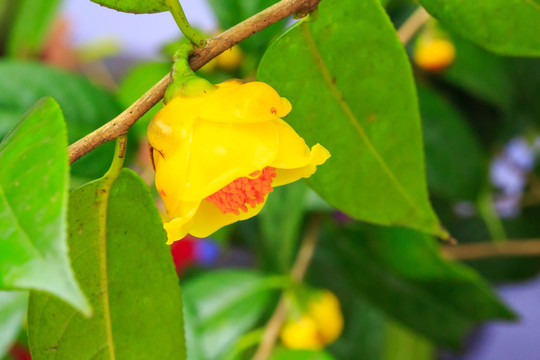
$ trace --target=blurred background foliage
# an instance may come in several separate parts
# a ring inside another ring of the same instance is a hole
[[[540,268],[540,256],[482,257],[450,260],[452,252],[434,238],[416,230],[362,223],[335,209],[301,181],[286,187],[275,188],[260,216],[222,229],[210,239],[189,238],[170,247],[183,292],[187,352],[189,360],[250,359],[284,288],[294,293],[305,287],[329,289],[338,296],[345,321],[342,336],[324,350],[292,350],[279,345],[272,359],[401,359],[435,359],[448,349],[455,354],[467,353],[468,335],[483,322],[498,319],[515,320],[515,315],[496,297],[489,284],[516,283],[536,276]],[[540,168],[536,160],[540,149],[538,133],[540,114],[540,60],[499,55],[478,45],[483,39],[467,38],[454,26],[447,28],[430,18],[405,46],[413,73],[419,104],[429,199],[442,225],[462,244],[533,239],[540,235]],[[110,120],[168,73],[176,41],[163,45],[162,60],[126,59],[116,54],[71,47],[68,32],[57,12],[61,1],[23,0],[0,0],[0,137],[4,137],[31,105],[44,96],[51,96],[59,103],[65,118],[70,144]],[[292,20],[288,19],[271,26],[218,57],[198,72],[215,83],[233,77],[255,80],[259,64],[271,42],[280,36]],[[28,359],[27,342],[23,322],[28,295],[23,292],[0,292],[0,355],[10,359]],[[217,20],[216,31],[228,28],[272,4],[274,0],[208,0]],[[159,103],[130,129],[128,164],[151,185],[153,172],[147,156],[146,128]],[[71,167],[71,188],[102,176],[110,164],[114,145],[104,144]],[[303,237],[314,222],[319,227],[319,242],[303,284],[292,284],[288,276]],[[439,38],[449,43],[455,54],[431,67],[421,66],[414,60],[423,36]],[[396,30],[419,8],[417,3],[405,0],[381,1]],[[259,78],[287,71],[293,79],[303,71],[284,64],[282,69],[259,68]],[[356,181],[347,180],[335,187],[345,187],[344,196],[351,197],[358,191]],[[343,39],[345,45],[362,48],[362,38],[356,35]],[[362,204],[353,196],[350,207],[361,206],[368,213],[375,204]],[[360,54],[336,59],[346,63]],[[364,54],[362,58],[380,56],[376,52]],[[341,75],[351,71],[341,63]],[[311,126],[302,118],[305,132]],[[432,1],[422,1],[428,9]],[[309,184],[317,187],[317,177]]]

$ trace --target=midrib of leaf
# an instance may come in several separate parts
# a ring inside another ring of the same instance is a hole
[[[115,359],[114,343],[113,338],[110,305],[107,260],[107,240],[106,236],[107,228],[107,211],[110,189],[116,177],[107,173],[103,179],[101,180],[96,189],[96,199],[99,204],[98,211],[98,236],[100,262],[99,266],[101,291],[106,334],[106,341],[109,352],[109,356],[111,360]]]
[[[417,212],[418,207],[408,193],[399,182],[382,157],[375,148],[369,139],[363,128],[358,121],[358,120],[349,107],[342,94],[332,80],[332,77],[319,51],[306,21],[303,21],[300,25],[302,34],[308,46],[308,48],[325,82],[330,89],[332,94],[355,129],[385,174],[394,185],[400,194],[411,207]]]

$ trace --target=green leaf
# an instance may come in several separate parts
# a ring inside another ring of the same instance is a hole
[[[0,225],[0,289],[35,289],[49,292],[59,297],[85,313],[89,313],[90,308],[74,277],[69,261],[66,240],[66,209],[68,182],[68,171],[66,131],[61,111],[57,103],[52,98],[46,98],[35,104],[25,115],[22,120],[4,140],[0,145]]]
[[[402,324],[419,334],[441,345],[457,348],[466,333],[481,322],[498,319],[515,319],[514,315],[496,296],[485,281],[474,271],[460,264],[441,259],[435,240],[421,233],[409,229],[368,227],[364,232],[349,231],[332,235],[320,248],[317,255],[318,261],[311,267],[315,272],[312,276],[316,276],[325,269],[332,269],[332,278],[347,279],[351,291],[357,291],[371,303]]]
[[[0,64],[0,95],[0,123],[4,124],[12,122],[14,118],[20,117],[33,103],[45,96],[51,96],[59,103],[64,113],[68,132],[68,141],[72,143],[86,135],[113,118],[121,112],[121,108],[112,95],[104,90],[94,85],[83,77],[37,63],[3,60]],[[114,143],[108,143],[99,147],[73,164],[71,173],[78,176],[94,179],[102,176],[108,168],[114,149]],[[7,126],[2,124],[0,128],[13,127],[14,123]],[[1,138],[5,133],[0,133]]]
[[[50,26],[56,14],[61,2],[60,0],[50,0],[46,1],[40,0],[20,0],[18,11],[7,40],[7,52],[11,57],[26,58],[33,58],[38,56],[43,48],[44,42],[50,31]]]
[[[3,358],[12,343],[14,342],[22,327],[23,321],[26,315],[28,296],[28,292],[24,291],[0,291],[0,358]]]
[[[233,346],[236,340],[247,331],[253,327],[267,309],[275,289],[283,286],[284,281],[282,277],[269,276],[265,277],[256,272],[244,270],[222,270],[204,274],[183,284],[183,296],[185,309],[186,333],[189,360],[219,360],[227,350]]]
[[[418,90],[419,101],[422,119],[425,147],[428,184],[431,191],[450,200],[468,200],[475,201],[487,177],[487,159],[483,153],[479,143],[466,121],[450,104],[433,90],[420,86]]]
[[[157,13],[167,11],[169,10],[165,0],[90,0],[93,2],[103,6],[123,12],[136,13],[134,14],[153,13]]]
[[[319,142],[329,150],[332,156],[309,180],[309,184],[330,204],[358,219],[385,225],[393,224],[411,227],[445,238],[448,234],[441,228],[429,202],[426,187],[421,129],[413,80],[409,64],[403,48],[395,35],[395,30],[377,0],[326,0],[321,2],[318,15],[307,21],[301,21],[270,46],[260,64],[257,78],[272,85],[293,104],[293,111],[285,118],[311,146]],[[353,46],[357,39],[361,39],[361,46]]]
[[[323,351],[307,350],[295,350],[282,348],[278,348],[272,355],[271,360],[334,360],[334,357],[327,353]]]
[[[123,107],[127,108],[159,81],[170,71],[171,67],[170,63],[157,62],[140,64],[130,70],[122,82],[118,91],[119,100]],[[161,107],[161,102],[155,105],[132,126],[133,131],[135,131],[137,138],[146,137],[146,130],[151,119]]]
[[[446,27],[486,49],[501,54],[520,56],[540,56],[540,3],[535,0],[491,0],[487,1],[437,0],[419,0],[423,7]]]
[[[495,106],[506,110],[510,108],[515,97],[508,59],[489,52],[458,36],[454,35],[452,41],[456,49],[456,57],[452,65],[443,72],[442,77],[462,90],[474,96]]]
[[[185,350],[181,296],[169,249],[165,244],[166,238],[154,200],[143,180],[130,170],[123,170],[110,189],[107,202],[110,181],[107,177],[86,185],[71,193],[69,219],[70,244],[74,268],[83,289],[88,295],[94,309],[93,318],[84,318],[61,303],[43,294],[31,292],[29,308],[29,341],[33,357],[37,359],[73,359],[75,353],[77,358],[156,359],[186,359]]]
[[[265,245],[263,248],[263,260],[270,260],[275,263],[271,264],[282,272],[289,272],[291,264],[293,252],[297,245],[300,228],[302,222],[305,206],[305,202],[308,189],[304,182],[296,182],[286,186],[274,188],[258,218]]]

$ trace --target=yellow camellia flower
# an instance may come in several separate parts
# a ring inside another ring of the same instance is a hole
[[[163,200],[169,219],[164,225],[167,231],[169,244],[184,237],[188,233],[197,237],[206,237],[225,225],[252,217],[260,211],[273,187],[283,185],[312,175],[316,170],[316,166],[325,162],[331,156],[323,146],[316,144],[310,149],[302,138],[281,118],[291,111],[291,104],[267,84],[260,82],[243,83],[234,79],[217,85],[215,89],[195,96],[175,96],[155,116],[149,124],[148,133],[156,175],[156,187]]]
[[[315,350],[320,349],[336,340],[341,334],[343,327],[343,317],[337,297],[331,292],[327,290],[323,290],[314,294],[309,300],[305,311],[300,317],[289,319],[281,330],[280,337],[285,347],[293,349],[310,349]]]
[[[452,42],[448,40],[440,38],[420,37],[415,44],[413,57],[416,64],[422,69],[434,72],[440,72],[452,64],[456,56],[455,48]]]

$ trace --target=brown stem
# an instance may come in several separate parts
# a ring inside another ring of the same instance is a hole
[[[292,281],[297,283],[302,281],[313,256],[317,240],[320,232],[321,218],[314,214],[309,225],[292,269],[290,275]],[[281,328],[286,318],[288,307],[285,297],[282,295],[272,316],[265,326],[265,330],[261,341],[257,350],[252,359],[253,360],[267,360],[271,354]]]
[[[249,18],[211,39],[204,48],[196,49],[190,58],[190,65],[193,70],[197,70],[216,56],[250,36],[258,32],[272,24],[292,14],[297,13],[307,14],[315,9],[321,0],[283,0]],[[69,153],[70,163],[72,163],[98,146],[126,133],[131,126],[151,108],[161,100],[170,81],[170,75],[168,74],[123,112],[111,121],[69,146]]]
[[[527,257],[540,256],[540,239],[531,239],[529,240],[508,240],[504,242],[485,242],[452,246],[442,246],[441,250],[444,256],[453,259],[468,260],[495,257],[525,256]]]
[[[416,32],[429,20],[430,16],[423,7],[419,7],[403,24],[397,31],[398,37],[403,45],[407,44]]]

